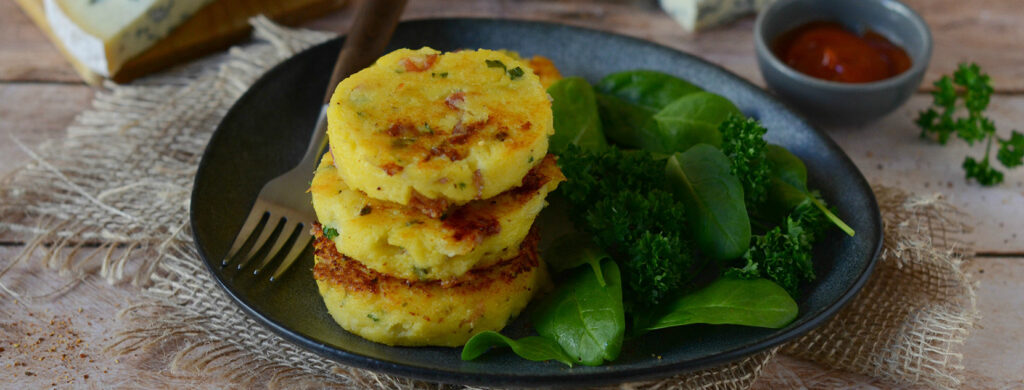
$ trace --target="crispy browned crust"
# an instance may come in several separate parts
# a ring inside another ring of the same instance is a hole
[[[427,199],[415,192],[408,206],[403,206],[396,203],[382,201],[383,208],[399,209],[411,217],[418,217],[434,219],[442,218],[444,227],[451,231],[451,237],[457,241],[470,240],[478,242],[489,236],[500,232],[500,224],[489,211],[489,207],[497,202],[497,198],[504,196],[512,196],[514,202],[521,204],[530,201],[540,189],[553,180],[562,181],[564,177],[558,169],[555,155],[549,154],[524,176],[519,186],[490,199],[474,201],[460,206],[453,206],[445,199]]]
[[[547,89],[552,84],[563,77],[562,76],[551,60],[542,56],[535,56],[528,61],[528,64],[533,71],[539,78],[542,85]]]
[[[480,241],[488,236],[500,233],[500,223],[488,211],[487,206],[497,201],[492,199],[487,201],[477,202],[472,202],[449,211],[442,224],[452,232],[452,236],[456,241],[469,240]],[[529,171],[522,181],[520,186],[498,196],[512,196],[514,202],[520,204],[530,201],[541,188],[552,180],[561,180],[543,171],[549,166],[557,166],[554,155],[547,155],[545,160]]]
[[[413,190],[412,196],[408,205],[411,208],[431,218],[437,218],[441,217],[451,204],[447,199],[430,199]]]
[[[358,261],[338,252],[333,241],[324,236],[320,223],[315,223],[311,231],[315,237],[314,243],[315,255],[319,260],[313,270],[315,279],[336,286],[341,286],[351,292],[362,292],[375,293],[388,284],[427,291],[441,289],[445,289],[447,294],[469,294],[486,288],[493,282],[510,283],[522,273],[531,271],[540,264],[537,248],[539,237],[536,227],[532,228],[520,246],[519,254],[513,257],[483,268],[473,269],[458,277],[444,280],[412,280],[400,278],[374,271]]]

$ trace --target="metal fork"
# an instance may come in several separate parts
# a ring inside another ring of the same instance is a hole
[[[267,245],[271,246],[252,274],[257,275],[286,248],[290,248],[278,267],[270,277],[271,281],[277,280],[299,257],[312,239],[311,235],[303,233],[316,219],[307,189],[326,143],[327,122],[326,117],[327,108],[335,87],[341,80],[373,63],[382,53],[389,41],[407,0],[362,0],[352,27],[336,62],[313,134],[303,158],[300,163],[287,172],[269,181],[261,190],[250,212],[234,240],[229,251],[222,261],[222,266],[227,266],[264,223],[248,253],[237,264],[238,269],[244,268]],[[272,242],[268,242],[276,230],[281,230]],[[292,236],[296,236],[291,245],[287,245]]]

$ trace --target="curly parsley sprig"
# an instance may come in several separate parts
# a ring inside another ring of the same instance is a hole
[[[801,283],[815,279],[812,257],[814,244],[824,236],[831,224],[822,211],[815,205],[813,201],[824,202],[817,193],[814,193],[795,208],[781,225],[773,227],[762,235],[753,237],[751,246],[744,256],[746,266],[727,269],[724,274],[745,279],[768,278],[781,286],[793,297],[798,297]]]
[[[571,218],[577,227],[594,235],[595,242],[615,258],[621,267],[625,302],[629,310],[653,307],[677,291],[692,277],[690,268],[695,263],[693,246],[687,229],[684,205],[671,194],[666,187],[664,160],[659,160],[642,151],[626,152],[613,147],[603,151],[591,152],[570,143],[557,162],[568,180],[559,187],[560,193],[569,201]]]
[[[980,160],[967,156],[962,165],[965,171],[967,179],[976,179],[980,185],[989,186],[1001,183],[1004,177],[1002,172],[994,168],[990,161],[992,146],[998,144],[997,158],[1006,169],[1022,165],[1024,158],[1024,135],[1016,131],[1012,131],[1011,136],[1005,139],[997,135],[994,122],[982,114],[989,105],[993,89],[988,75],[983,73],[977,64],[959,64],[952,78],[944,76],[934,83],[936,90],[932,92],[934,106],[919,113],[916,123],[922,130],[921,137],[926,138],[933,135],[940,144],[945,145],[953,133],[972,146],[978,141],[986,141],[984,157]],[[967,117],[957,117],[958,101],[962,101],[962,105],[967,111]]]
[[[737,177],[743,185],[745,201],[748,210],[757,209],[765,204],[770,178],[770,172],[765,150],[767,144],[763,137],[767,131],[758,121],[734,114],[720,124],[719,129],[722,134],[722,151],[731,161],[731,173]]]

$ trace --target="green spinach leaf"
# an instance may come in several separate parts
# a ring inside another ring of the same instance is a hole
[[[609,139],[620,145],[633,148],[638,148],[657,153],[671,153],[684,151],[697,144],[706,143],[718,147],[722,144],[722,135],[718,128],[720,124],[732,114],[740,114],[739,110],[728,100],[720,96],[705,92],[696,92],[681,97],[660,110],[635,104],[612,95],[598,94],[597,98],[604,129]]]
[[[673,101],[685,95],[703,91],[698,87],[677,77],[656,71],[646,70],[634,70],[610,74],[606,76],[598,83],[597,88],[600,92],[615,96],[628,102],[657,111],[666,106]]]
[[[727,277],[721,277],[714,282],[700,290],[682,297],[666,305],[662,315],[646,328],[652,330],[694,324],[725,324],[772,328],[782,328],[795,319],[798,313],[798,305],[782,287],[766,279],[754,279],[750,280]]]
[[[801,191],[807,192],[807,171],[806,167],[800,158],[794,155],[782,146],[771,144],[767,144],[765,150],[767,159],[772,173],[781,180]]]
[[[548,93],[553,98],[552,106],[554,133],[549,140],[549,148],[551,152],[560,155],[570,143],[589,151],[599,151],[605,149],[608,145],[603,132],[593,89],[587,81],[579,77],[569,77],[557,81],[548,88]]]
[[[597,84],[596,89],[599,93],[597,99],[605,131],[609,139],[625,147],[639,148],[653,152],[664,153],[682,152],[699,143],[708,143],[717,147],[721,145],[722,137],[717,127],[731,114],[740,114],[739,110],[728,100],[720,96],[707,92],[680,78],[656,71],[635,70],[616,73],[607,76]]]
[[[625,320],[622,296],[622,289],[619,269],[614,261],[605,260],[600,263],[606,284],[602,286],[593,272],[582,268],[574,270],[554,291],[541,301],[533,317],[535,327],[540,336],[555,340],[574,361],[586,365],[599,365],[605,361],[612,361],[617,357],[621,349],[625,328]]]
[[[655,116],[681,98],[704,92],[699,88],[684,80],[661,72],[645,70],[635,70],[616,73],[607,76],[598,83],[596,88],[599,93],[597,99],[605,131],[609,139],[625,147],[638,148],[654,152],[670,154],[677,151],[682,151],[698,142],[708,142],[720,145],[721,137],[717,137],[717,144],[713,133],[707,137],[700,133],[695,133],[696,128],[687,122],[681,130],[679,121],[658,121]],[[685,114],[676,109],[666,113],[666,119],[678,117],[678,114]]]
[[[768,207],[760,211],[761,216],[775,222],[780,222],[795,208],[807,199],[824,214],[826,218],[850,236],[854,236],[854,230],[842,220],[820,200],[813,196],[807,185],[807,170],[802,160],[781,146],[770,144],[766,148],[767,159],[771,170],[771,181],[768,191]]]
[[[573,363],[571,359],[556,342],[550,339],[538,336],[532,336],[514,340],[493,331],[485,331],[475,335],[464,345],[461,355],[461,359],[466,361],[475,359],[485,353],[493,347],[507,346],[515,353],[522,358],[533,361],[540,361],[555,360],[572,367]]]
[[[661,134],[653,117],[657,110],[632,103],[628,101],[612,95],[598,93],[596,96],[603,129],[608,139],[623,147],[636,148],[651,151],[667,152]]]
[[[666,168],[666,174],[669,184],[677,198],[683,201],[688,219],[698,247],[708,257],[718,260],[729,260],[742,256],[750,244],[751,227],[744,201],[742,185],[737,178],[730,173],[730,164],[728,158],[718,149],[708,144],[700,144],[682,153],[678,153],[669,158]]]
[[[807,198],[809,191],[807,187],[807,174],[806,167],[800,159],[781,146],[770,144],[766,146],[766,155],[770,171],[770,175],[766,206],[756,211],[757,217],[762,218],[774,224],[781,223],[793,209]]]
[[[593,270],[601,287],[606,285],[601,266],[601,259],[612,259],[604,250],[593,241],[591,234],[576,232],[567,234],[560,237],[543,253],[543,257],[551,272],[557,274],[584,264],[589,264]]]
[[[718,95],[706,92],[699,92],[686,95],[674,101],[656,113],[653,117],[663,140],[667,143],[665,147],[672,151],[682,152],[699,143],[705,143],[717,147],[721,146],[722,136],[718,126],[732,115],[742,115],[738,108],[727,99]]]

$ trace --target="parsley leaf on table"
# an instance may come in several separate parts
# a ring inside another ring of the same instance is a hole
[[[991,150],[994,143],[999,145],[996,158],[1008,169],[1021,165],[1024,158],[1024,136],[1014,130],[1009,139],[1003,139],[997,135],[994,122],[983,114],[989,103],[994,90],[991,85],[989,76],[983,73],[977,64],[960,64],[952,77],[944,76],[933,84],[937,88],[933,93],[933,106],[921,112],[915,122],[922,130],[921,137],[926,138],[933,135],[938,143],[945,145],[953,134],[973,146],[975,142],[982,141],[986,143],[984,157],[979,160],[969,156],[962,163],[967,179],[975,179],[980,184],[986,186],[996,185],[1003,181],[1003,173],[993,167],[990,161]],[[967,116],[955,117],[958,107],[957,101],[962,101],[962,107],[967,110]]]
[[[999,139],[1000,147],[997,156],[999,160],[1005,167],[1010,168],[1022,165],[1024,158],[1024,135],[1016,131],[1013,131],[1009,139]]]

